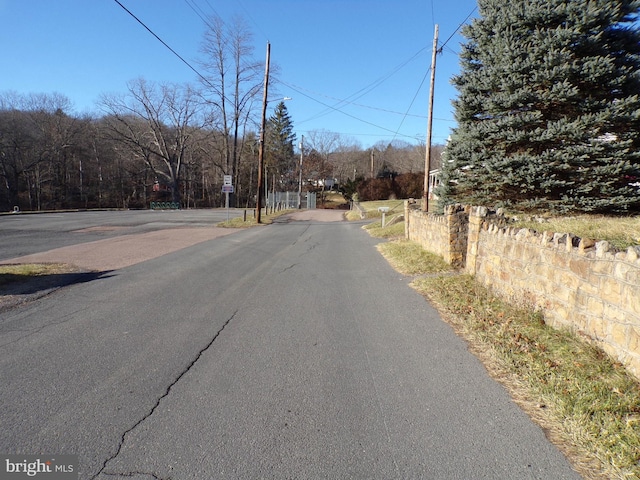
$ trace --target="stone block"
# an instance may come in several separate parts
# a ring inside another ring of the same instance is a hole
[[[568,288],[572,290],[577,290],[581,283],[579,278],[574,274],[568,271],[559,271],[558,274],[558,283],[564,287]]]
[[[581,310],[588,311],[588,303],[591,296],[583,291],[580,287],[576,293],[576,309]]]
[[[626,280],[627,274],[635,267],[630,264],[624,261],[618,261],[614,263],[613,271],[614,277],[622,280]],[[624,255],[626,259],[626,254],[624,254]]]
[[[628,330],[628,349],[635,354],[640,355],[640,326],[636,327],[631,325]]]
[[[639,296],[640,294],[640,265],[632,265],[632,268],[629,269],[625,277],[625,281],[635,286]]]
[[[634,356],[629,356],[629,358],[626,364],[626,368],[634,375],[638,378],[640,379],[640,355],[632,355]]]
[[[605,306],[603,315],[605,319],[614,323],[626,324],[628,321],[628,315],[623,309],[616,305],[612,305],[605,302]]]
[[[587,309],[590,314],[597,317],[601,317],[604,313],[605,309],[605,305],[603,301],[599,299],[592,297],[588,297],[587,302]]]
[[[553,236],[553,240],[554,245],[560,246],[561,245],[565,245],[567,242],[567,235],[563,233],[554,232]]]
[[[595,247],[596,241],[591,239],[586,238],[582,238],[580,242],[579,247],[579,253],[584,254],[589,250],[591,250]]]
[[[556,298],[567,304],[575,304],[576,300],[577,292],[573,290],[562,285],[557,285],[553,293]]]
[[[624,291],[623,296],[625,300],[625,304],[630,314],[635,316],[640,325],[640,286],[626,285],[623,288]]]
[[[615,345],[625,348],[627,347],[629,339],[629,330],[627,326],[619,324],[612,324],[610,330],[609,341]]]
[[[607,330],[608,324],[600,318],[591,318],[589,322],[588,328],[589,334],[593,338],[597,340],[602,340],[606,338],[607,334]]]
[[[582,313],[574,313],[573,318],[573,323],[575,328],[579,330],[583,331],[586,329],[589,322],[589,316],[586,315]]]
[[[622,302],[622,289],[620,284],[614,280],[609,278],[602,278],[600,288],[600,297],[606,302],[613,305],[620,305]]]
[[[568,265],[570,270],[581,278],[585,279],[588,278],[588,274],[590,267],[591,263],[586,259],[582,257],[574,257],[569,259],[569,263]]]
[[[612,249],[611,245],[606,241],[598,241],[600,242],[596,242],[596,256],[600,258],[605,256],[605,254],[609,253]]]
[[[549,308],[549,314],[552,319],[552,323],[556,325],[571,325],[571,320],[572,316],[567,308],[563,304],[553,301]]]
[[[568,262],[568,258],[566,254],[556,250],[550,252],[549,263],[555,267],[562,268],[562,269],[566,268]]]
[[[592,262],[591,267],[591,271],[594,273],[604,275],[612,275],[614,266],[612,261],[607,260],[597,259]]]

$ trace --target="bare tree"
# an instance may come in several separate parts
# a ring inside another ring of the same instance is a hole
[[[58,93],[21,95],[9,92],[0,97],[0,110],[2,118],[0,129],[0,174],[3,178],[6,189],[6,201],[15,205],[21,205],[20,193],[26,191],[30,209],[38,209],[50,207],[65,207],[74,202],[79,177],[74,174],[76,160],[80,154],[79,141],[82,135],[83,122],[67,113],[71,108],[71,103],[68,98]]]
[[[203,84],[203,94],[207,104],[210,108],[210,117],[212,125],[222,133],[224,162],[224,173],[236,176],[243,147],[242,143],[248,124],[251,119],[252,107],[261,90],[262,81],[260,77],[261,65],[250,57],[253,55],[252,35],[244,21],[237,16],[229,26],[218,16],[213,16],[208,19],[201,50],[204,59],[199,63],[208,75]]]
[[[330,160],[330,155],[335,152],[339,145],[340,139],[340,135],[337,133],[322,129],[309,132],[307,143],[310,149],[317,152],[320,162],[317,173],[318,177],[317,180],[322,182],[323,185],[328,176],[333,175],[333,169]]]
[[[355,181],[356,175],[363,175],[363,158],[366,165],[367,152],[363,152],[360,142],[351,138],[341,136],[338,141],[335,151],[331,158],[331,162],[333,165],[333,172],[339,183],[342,184],[348,180]]]
[[[180,202],[180,180],[181,172],[188,150],[192,146],[193,130],[202,127],[199,98],[194,90],[189,86],[167,85],[158,85],[139,79],[128,84],[129,94],[123,97],[103,97],[102,104],[108,114],[105,120],[114,135],[134,155],[149,167],[158,181],[162,180],[171,189],[172,201]]]

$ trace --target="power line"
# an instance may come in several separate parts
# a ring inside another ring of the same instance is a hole
[[[353,104],[352,100],[357,100],[373,90],[379,86],[399,71],[405,66],[421,54],[428,47],[423,47],[410,58],[396,66],[389,72],[376,80],[370,84],[365,86],[348,97],[344,100],[341,100],[334,105],[326,105],[326,109],[313,116],[298,123],[304,123],[321,117],[333,111],[340,111],[339,109],[344,105]],[[292,86],[282,82],[281,83],[290,87]],[[324,105],[322,102],[317,102]]]
[[[468,20],[475,12],[477,10],[477,6],[476,6],[459,25],[455,30],[440,47],[437,51],[442,52],[442,50],[447,44],[454,36],[464,25]]]
[[[282,83],[301,95],[302,95],[317,103],[324,106],[328,109],[337,112],[361,122],[377,128],[391,133],[395,135],[399,134],[393,130],[386,128],[355,116],[348,113],[340,109],[322,102],[319,100],[308,95],[301,90],[299,90],[292,86],[282,82]],[[399,135],[408,138],[416,138],[409,135],[401,134]],[[297,122],[300,123],[305,123],[303,122]]]
[[[135,15],[129,10],[118,0],[113,0],[123,9],[141,25],[159,41],[168,49],[179,59],[201,78],[204,82],[213,88],[213,85],[196,69],[180,55],[163,40]]]
[[[396,135],[397,135],[405,120],[409,114],[408,112],[410,111],[417,97],[423,86],[429,72],[427,71],[424,76],[415,94],[408,107],[406,112],[403,117],[401,122],[396,131]]]
[[[306,92],[310,95],[314,95],[336,101],[339,104],[344,104],[383,112],[398,115],[404,115],[419,118],[428,118],[424,115],[408,114],[378,107],[352,102],[348,100],[339,98],[314,91],[308,89],[294,84],[290,84],[283,82],[279,82],[290,88],[294,89],[302,90]],[[307,119],[302,122],[310,121],[312,119]]]

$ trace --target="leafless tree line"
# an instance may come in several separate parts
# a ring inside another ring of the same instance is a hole
[[[98,118],[72,115],[70,100],[59,94],[20,95],[9,93],[0,94],[0,209],[7,212],[16,206],[23,210],[39,210],[73,208],[148,208],[151,201],[177,201],[184,208],[223,206],[222,181],[225,174],[233,175],[235,187],[234,206],[252,207],[255,203],[257,164],[257,129],[253,122],[238,123],[244,129],[236,136],[216,123],[201,93],[188,86],[156,85],[140,79],[130,83],[128,95],[103,97],[104,114]],[[424,147],[396,142],[390,145],[378,144],[372,149],[364,149],[356,141],[328,131],[307,132],[302,145],[304,190],[324,185],[324,179],[335,179],[339,184],[383,175],[387,172],[419,172],[423,170]],[[292,172],[298,173],[300,150],[290,160]]]
[[[18,207],[22,211],[73,208],[148,208],[152,201],[170,201],[187,208],[221,206],[223,175],[232,175],[235,188],[232,205],[250,207],[255,205],[259,127],[257,116],[261,102],[262,66],[252,58],[251,33],[241,18],[227,24],[218,17],[210,17],[202,43],[202,77],[199,85],[157,84],[141,78],[131,81],[123,95],[104,95],[99,103],[100,115],[73,115],[71,101],[60,93],[20,95],[14,92],[0,92],[0,212]],[[302,150],[304,188],[315,188],[328,178],[342,182],[374,177],[390,171],[415,172],[423,169],[424,148],[402,143],[378,144],[371,150],[364,150],[358,142],[328,131],[306,132]],[[297,179],[299,150],[290,160],[289,173]]]

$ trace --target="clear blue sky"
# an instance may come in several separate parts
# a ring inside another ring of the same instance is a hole
[[[298,137],[320,129],[336,132],[360,142],[365,149],[381,141],[401,140],[413,143],[423,142],[426,136],[429,86],[429,73],[435,24],[439,25],[441,46],[477,6],[474,0],[119,0],[197,70],[200,46],[205,28],[196,11],[205,14],[216,13],[229,23],[234,15],[243,15],[252,31],[255,58],[264,61],[267,41],[271,43],[271,62],[279,66],[281,84],[276,86],[278,95],[293,97],[286,103]],[[97,111],[96,102],[101,94],[125,92],[127,81],[140,77],[157,82],[196,82],[196,74],[131,17],[113,0],[0,0],[0,91],[12,90],[21,93],[61,93],[71,99],[77,113]],[[453,35],[437,59],[433,136],[433,143],[443,143],[454,125],[451,102],[457,92],[450,84],[451,76],[458,72],[461,35]]]

